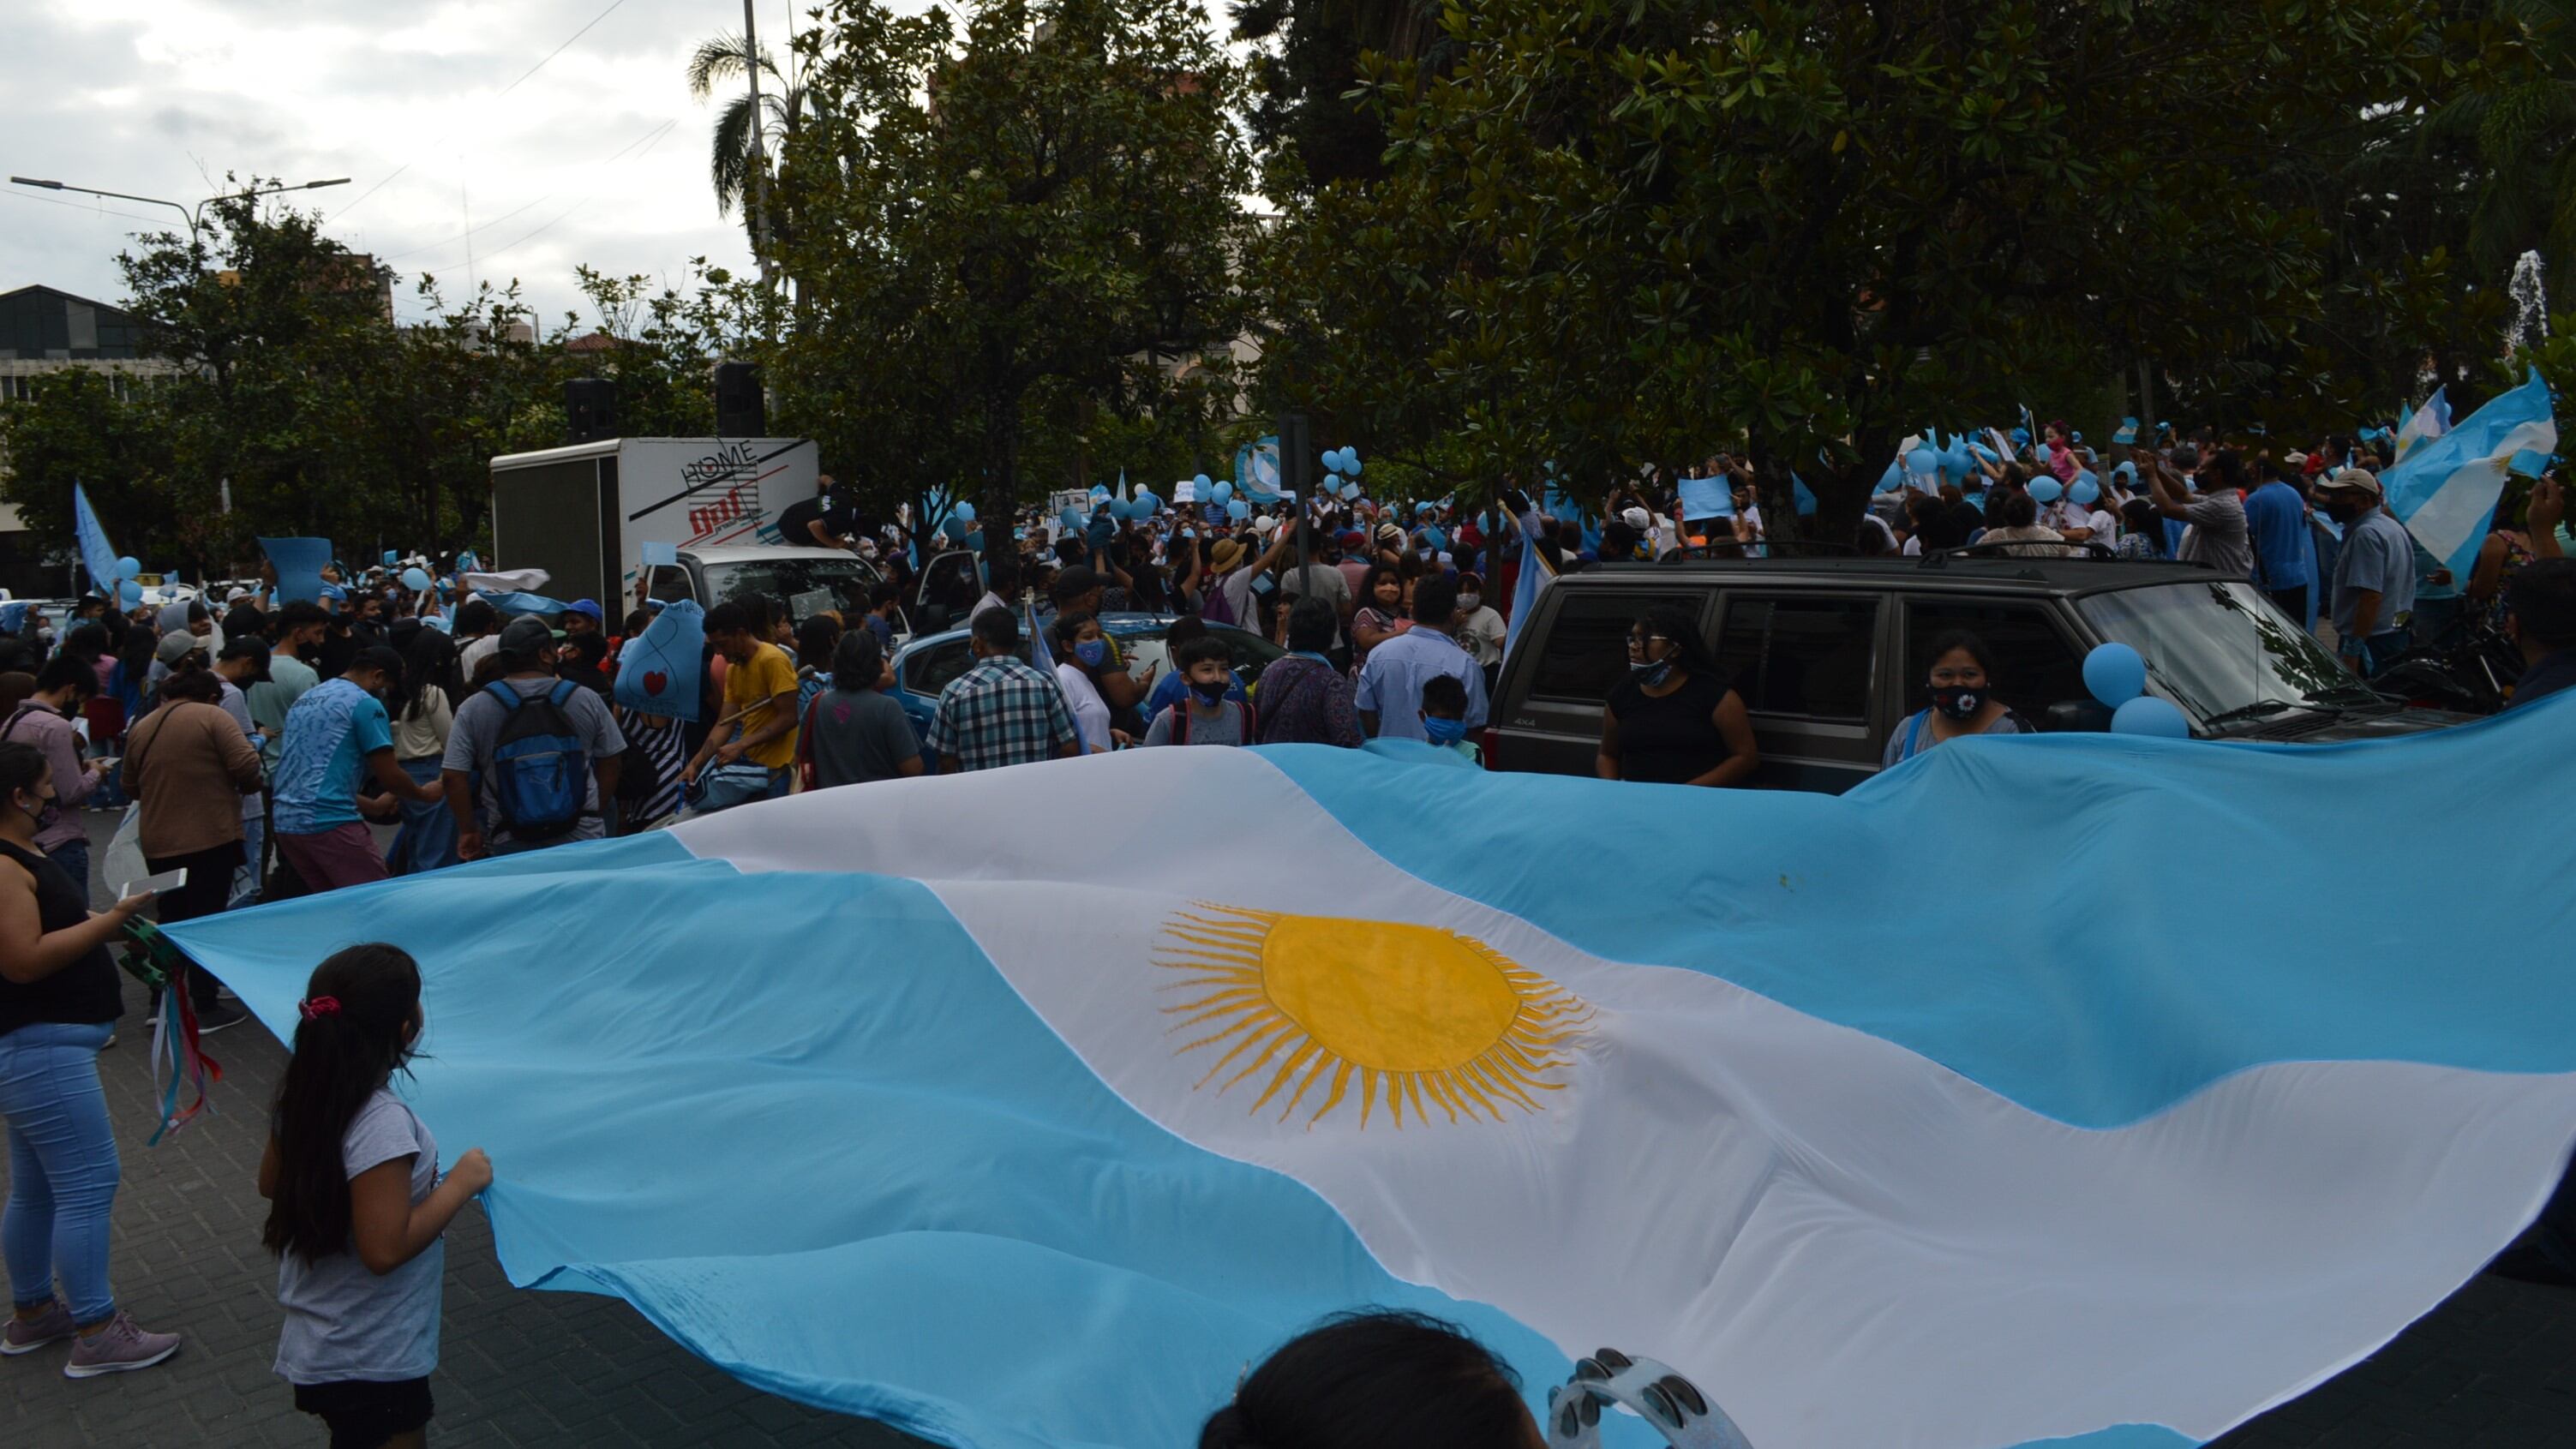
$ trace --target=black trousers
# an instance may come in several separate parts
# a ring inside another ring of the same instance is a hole
[[[146,864],[155,875],[184,868],[188,873],[186,883],[160,896],[156,903],[159,923],[166,925],[222,912],[229,900],[234,873],[243,858],[243,843],[237,840],[207,850],[176,856],[146,856]],[[190,966],[190,999],[201,1013],[216,1005],[218,984],[212,975],[192,962]]]

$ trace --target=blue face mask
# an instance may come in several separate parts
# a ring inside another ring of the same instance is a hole
[[[1096,668],[1104,664],[1108,657],[1108,640],[1086,640],[1076,642],[1073,647],[1076,657],[1086,666]]]
[[[1462,740],[1466,732],[1465,721],[1436,717],[1424,716],[1423,724],[1428,740],[1437,745],[1446,746],[1455,744]]]

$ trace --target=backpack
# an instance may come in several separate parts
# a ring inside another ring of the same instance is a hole
[[[581,686],[570,680],[557,681],[548,693],[533,698],[522,695],[505,680],[495,680],[485,691],[507,707],[486,773],[502,825],[517,839],[544,840],[571,832],[584,817],[591,766],[580,731],[563,706]]]
[[[1204,584],[1200,611],[1203,622],[1215,624],[1239,625],[1233,602],[1227,597],[1225,586],[1229,575],[1209,580]]]
[[[1175,715],[1169,741],[1174,745],[1186,745],[1190,743],[1191,711],[1187,695],[1180,701],[1167,708]],[[1255,739],[1255,720],[1251,705],[1242,701],[1231,701],[1239,714],[1239,743],[1252,743]]]

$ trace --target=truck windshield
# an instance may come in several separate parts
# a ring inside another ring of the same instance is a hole
[[[2103,637],[2133,645],[2145,659],[2152,677],[2202,723],[2299,707],[2334,709],[2377,706],[2381,698],[2342,668],[2332,654],[2249,583],[2214,581],[2149,586],[2081,597],[2076,607]]]
[[[784,600],[793,623],[825,610],[840,611],[845,619],[854,619],[870,607],[870,591],[879,579],[873,567],[854,557],[838,558],[818,557],[770,559],[705,566],[703,570],[711,602],[720,602],[757,594]]]

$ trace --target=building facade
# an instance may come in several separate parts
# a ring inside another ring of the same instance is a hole
[[[30,285],[0,294],[0,408],[26,400],[47,375],[78,369],[110,374],[121,390],[126,378],[167,372],[168,363],[138,356],[139,326],[130,314],[114,306],[40,285]],[[76,591],[77,569],[71,539],[38,539],[26,530],[14,511],[0,504],[0,586],[19,597],[61,596]],[[0,455],[0,472],[5,472],[7,459]]]

